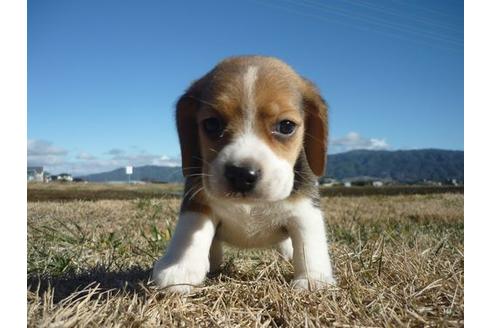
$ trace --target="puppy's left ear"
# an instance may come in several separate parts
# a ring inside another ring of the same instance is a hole
[[[310,168],[316,176],[324,176],[327,154],[328,120],[328,108],[315,85],[311,82],[305,79],[304,81],[303,102],[305,113],[304,147],[306,155]]]

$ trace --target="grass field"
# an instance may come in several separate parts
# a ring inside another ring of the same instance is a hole
[[[221,273],[209,279],[191,295],[185,298],[156,291],[148,281],[153,262],[161,255],[172,234],[179,206],[179,198],[162,198],[157,190],[155,198],[134,196],[123,200],[105,199],[89,201],[56,201],[28,202],[28,295],[28,327],[138,327],[161,326],[266,327],[333,326],[337,327],[426,326],[464,326],[463,193],[451,193],[391,196],[381,195],[350,197],[323,197],[322,206],[326,214],[332,259],[338,287],[309,293],[291,289],[292,268],[290,264],[280,260],[272,250],[242,251],[230,248],[226,250],[226,261]],[[142,192],[135,186],[135,193]]]
[[[150,198],[180,198],[182,193],[183,188],[182,184],[131,184],[61,183],[28,183],[27,197],[28,201],[54,201],[93,200],[109,199],[120,200]],[[345,196],[397,195],[418,194],[455,193],[464,193],[464,186],[458,186],[401,185],[392,185],[381,188],[369,186],[361,187],[321,187],[320,192],[322,196],[330,197]]]

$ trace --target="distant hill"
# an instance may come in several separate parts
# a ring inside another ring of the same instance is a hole
[[[326,175],[338,179],[343,179],[366,176],[403,182],[412,182],[425,180],[442,181],[455,178],[459,181],[464,181],[464,152],[434,149],[423,149],[421,150],[379,151],[361,150],[356,150],[338,154],[329,155]]]
[[[381,151],[361,150],[356,150],[343,153],[329,155],[326,175],[340,180],[357,177],[367,177],[404,182],[412,182],[426,180],[442,181],[450,179],[456,179],[464,182],[464,152],[434,149],[417,150]],[[181,167],[149,166],[135,167],[131,180],[170,182],[183,182]],[[119,181],[127,181],[128,177],[123,167],[112,171],[84,176],[82,178],[88,181],[100,182]]]
[[[133,172],[131,176],[131,180],[136,181],[144,181],[167,182],[182,182],[183,178],[182,174],[181,167],[169,167],[163,166],[147,165],[149,166],[134,167]],[[126,181],[128,181],[128,176],[124,167],[112,171],[82,176],[81,178],[88,181],[97,182]]]

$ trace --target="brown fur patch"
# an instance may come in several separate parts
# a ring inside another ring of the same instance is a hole
[[[205,215],[211,215],[212,212],[210,207],[208,206],[208,202],[203,187],[201,176],[194,176],[186,179],[184,191],[184,195],[180,211],[183,212],[189,211],[202,213]]]
[[[200,117],[207,117],[212,110],[222,119],[227,127],[222,140],[209,140],[200,127],[200,143],[203,157],[206,162],[212,161],[216,155],[227,143],[234,136],[244,131],[244,110],[253,110],[248,108],[244,108],[247,101],[244,97],[244,84],[243,77],[249,66],[254,66],[258,68],[257,77],[254,87],[256,113],[255,122],[255,133],[280,157],[294,164],[302,147],[304,114],[302,106],[302,96],[300,91],[304,82],[291,68],[277,59],[265,57],[235,57],[222,62],[201,80],[203,87],[200,94],[201,106],[199,107]],[[281,139],[274,136],[271,131],[279,121],[284,119],[288,119],[298,123],[298,131],[290,138]]]

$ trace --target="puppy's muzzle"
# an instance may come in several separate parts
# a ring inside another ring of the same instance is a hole
[[[238,166],[231,164],[225,165],[224,175],[230,187],[233,192],[239,192],[244,193],[253,190],[257,183],[261,177],[261,170],[256,168],[251,165]]]

